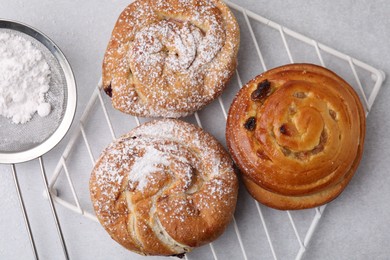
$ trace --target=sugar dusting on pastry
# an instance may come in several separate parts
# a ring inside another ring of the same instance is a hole
[[[137,183],[136,189],[141,190],[141,191],[147,186],[151,173],[162,169],[163,166],[168,166],[169,162],[166,155],[153,147],[146,147],[146,148],[142,157],[137,157],[135,160],[129,173],[129,182],[132,188],[132,184]]]
[[[136,233],[154,234],[161,243],[167,243],[178,253],[185,252],[191,249],[184,241],[178,241],[177,233],[184,232],[188,226],[187,221],[198,223],[210,221],[209,225],[226,225],[225,220],[218,220],[222,223],[217,223],[218,218],[230,218],[232,203],[234,204],[237,196],[237,180],[232,168],[232,164],[226,153],[222,152],[215,140],[201,130],[186,123],[173,120],[164,120],[151,122],[134,129],[128,134],[120,138],[105,149],[98,161],[93,172],[91,187],[91,194],[96,213],[105,228],[110,232],[115,232],[119,223],[125,219],[131,218],[135,225]],[[150,200],[150,219],[156,220],[141,224],[139,209],[144,202]],[[121,195],[126,192],[126,208],[122,209]],[[201,240],[202,230],[198,230],[195,234]],[[129,237],[124,236],[123,240],[130,241]],[[170,226],[175,227],[175,231],[169,230]],[[162,236],[160,233],[161,228],[165,229]],[[205,224],[202,229],[208,229]],[[226,213],[226,208],[231,208]]]
[[[106,89],[109,85],[113,93],[112,101],[115,108],[134,115],[145,116],[179,117],[195,112],[210,102],[221,93],[234,72],[239,41],[239,32],[238,25],[231,11],[221,2],[217,0],[165,1],[136,1],[125,9],[120,16],[114,29],[111,40],[107,49],[103,66],[103,83]]]

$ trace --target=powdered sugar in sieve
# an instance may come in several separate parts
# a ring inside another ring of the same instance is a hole
[[[30,26],[14,21],[0,19],[0,33],[11,39],[25,39],[28,43],[25,48],[34,47],[38,56],[30,62],[41,61],[43,55],[45,64],[43,69],[29,71],[34,65],[27,65],[27,69],[17,67],[26,65],[26,59],[10,52],[13,47],[9,47],[5,52],[2,68],[9,77],[19,75],[17,71],[21,70],[23,79],[29,78],[30,73],[40,73],[44,76],[47,71],[44,67],[49,65],[51,71],[49,86],[38,86],[42,91],[38,94],[47,96],[40,100],[40,104],[51,104],[52,110],[45,118],[35,114],[30,122],[23,125],[11,123],[8,118],[0,117],[0,163],[10,164],[16,188],[26,227],[35,259],[39,259],[20,188],[16,172],[15,164],[38,158],[46,193],[55,222],[65,258],[69,259],[68,253],[53,201],[49,190],[48,183],[42,156],[60,142],[70,128],[75,113],[77,96],[75,80],[70,65],[57,45],[46,36]],[[3,102],[20,102],[24,104],[23,98],[32,99],[25,94],[33,94],[32,90],[18,93],[15,89],[10,90],[1,84]],[[18,89],[23,91],[29,82],[19,81],[17,76],[12,80],[2,77],[3,80]],[[48,107],[43,107],[39,112],[44,114],[48,113]],[[11,58],[17,56],[25,62],[20,63]],[[2,109],[8,109],[11,103],[3,104]],[[31,80],[37,79],[36,75],[32,75]],[[2,41],[4,46],[11,43]],[[47,84],[43,76],[42,83]],[[28,113],[21,112],[22,117]],[[16,86],[20,82],[23,86]],[[23,48],[19,47],[23,53]],[[14,114],[19,113],[14,110]],[[4,97],[9,98],[5,101]],[[34,106],[33,110],[38,109]],[[48,87],[49,91],[45,93]]]
[[[14,30],[8,29],[0,28],[0,33],[6,33],[12,36],[16,36],[21,37],[32,43],[32,45],[42,53],[44,59],[50,67],[50,73],[49,90],[45,95],[45,101],[50,104],[51,110],[50,114],[45,117],[38,116],[36,112],[27,124],[15,124],[9,119],[2,116],[0,118],[0,152],[18,152],[28,150],[40,144],[50,137],[58,127],[62,119],[66,109],[67,97],[66,80],[62,69],[58,61],[53,55],[50,50],[45,47],[41,42],[26,34]],[[40,111],[44,113],[48,111]]]

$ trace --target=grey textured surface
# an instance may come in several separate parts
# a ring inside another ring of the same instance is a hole
[[[390,104],[387,100],[390,96],[390,85],[386,81],[368,118],[366,145],[363,159],[358,171],[349,186],[342,195],[328,206],[304,259],[385,259],[390,257],[390,249],[387,244],[390,237],[387,226],[390,221],[390,207],[388,203],[390,196],[389,184],[390,154],[388,131],[390,124],[389,116]],[[240,1],[233,0],[237,3],[257,13],[383,70],[386,74],[390,75],[390,20],[388,16],[390,9],[389,1],[348,0],[342,1],[331,0],[327,1],[279,0],[275,1],[255,0]],[[76,77],[79,95],[76,119],[80,117],[101,74],[101,60],[115,20],[128,1],[88,0],[84,1],[14,0],[16,1],[0,0],[0,17],[21,21],[41,30],[56,42],[68,58]],[[40,257],[44,259],[62,259],[61,248],[56,235],[48,204],[42,197],[43,187],[39,171],[38,161],[31,161],[17,166],[23,193],[30,218]],[[133,259],[134,255],[127,252],[114,243],[97,224],[57,205],[60,218],[69,247],[70,255],[73,259]],[[9,166],[0,165],[0,259],[28,259],[32,256],[22,219]],[[67,136],[60,145],[44,156],[47,172],[52,173],[69,137]],[[259,255],[249,254],[250,259],[271,258],[269,251]],[[203,258],[201,250],[189,259]],[[256,241],[246,243],[247,248],[256,247]],[[230,255],[235,259],[242,259],[242,254]],[[288,247],[289,240],[279,243]],[[257,229],[253,225],[242,229]],[[257,240],[265,240],[265,236],[261,236]],[[222,247],[218,247],[220,251],[223,260]],[[278,230],[279,233],[283,236],[283,230]],[[281,259],[289,257],[282,254]]]

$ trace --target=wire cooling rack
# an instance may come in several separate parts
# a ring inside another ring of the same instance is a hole
[[[241,28],[241,44],[239,56],[239,65],[235,75],[224,94],[203,110],[184,120],[197,124],[215,136],[224,144],[226,112],[235,94],[245,82],[269,68],[293,62],[310,62],[330,68],[350,83],[359,94],[368,115],[385,77],[383,72],[365,63],[278,24],[228,1],[224,1],[233,9]],[[307,248],[325,209],[326,205],[312,209],[296,211],[278,211],[262,205],[251,198],[241,186],[235,217],[223,236],[208,246],[199,248],[185,256],[189,259],[252,259],[260,257],[266,259],[301,259]],[[137,125],[149,120],[125,115],[113,109],[108,98],[103,93],[100,81],[93,93],[75,130],[57,165],[49,185],[55,202],[91,220],[96,221],[89,198],[88,180],[95,161],[104,147],[118,137]],[[143,257],[129,252],[131,258]]]

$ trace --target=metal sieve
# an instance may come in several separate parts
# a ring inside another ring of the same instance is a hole
[[[75,80],[70,65],[61,51],[52,40],[42,33],[28,25],[13,21],[0,19],[0,32],[6,32],[10,34],[17,35],[31,42],[37,49],[41,51],[51,70],[50,81],[50,88],[46,96],[46,100],[51,103],[52,109],[51,113],[46,117],[40,117],[35,114],[31,120],[23,125],[13,124],[10,119],[0,117],[0,164],[10,164],[20,204],[23,214],[28,234],[35,258],[38,259],[38,255],[23,200],[15,168],[15,164],[38,158],[41,168],[41,172],[53,215],[66,259],[68,259],[68,254],[55,208],[49,191],[48,184],[43,162],[42,155],[46,153],[59,143],[69,129],[74,117],[77,97]]]

